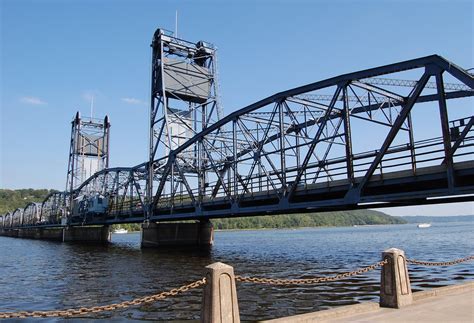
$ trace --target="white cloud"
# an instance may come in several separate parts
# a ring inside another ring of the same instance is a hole
[[[146,102],[136,98],[132,98],[126,97],[125,98],[121,98],[122,101],[129,104],[136,105],[147,105],[147,103]]]
[[[32,105],[45,105],[48,103],[37,97],[24,96],[26,97],[20,97],[20,102]]]

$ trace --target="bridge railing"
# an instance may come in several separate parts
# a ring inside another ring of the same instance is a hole
[[[352,206],[370,199],[368,184],[374,177],[401,170],[413,170],[446,162],[448,181],[444,192],[456,192],[453,164],[463,157],[459,150],[467,148],[466,139],[450,143],[450,122],[454,130],[457,126],[448,117],[447,101],[474,96],[474,80],[469,73],[441,57],[435,55],[427,57],[342,75],[278,93],[234,112],[209,126],[185,142],[160,161],[160,176],[152,180],[154,190],[148,200],[157,215],[177,215],[176,206],[191,207],[181,212],[183,217],[206,212],[204,203],[225,202],[227,210],[227,214],[242,213],[241,200],[247,196],[266,194],[274,199],[273,207],[280,205],[303,209],[305,196],[297,193],[301,188],[319,182],[347,180],[351,185],[330,203],[336,204],[342,199]],[[413,121],[430,120],[434,136],[442,136],[438,146],[415,147],[419,133],[417,129],[421,123]],[[404,74],[419,75],[417,80],[407,82],[381,81],[377,77],[399,76]],[[443,81],[450,78],[459,80],[459,86],[452,87]],[[454,108],[456,117],[472,112]],[[372,149],[374,154],[364,155],[359,153]],[[430,118],[416,117],[431,112]],[[190,148],[196,153],[190,155]],[[465,132],[459,127],[460,134]]]
[[[419,168],[442,165],[445,159],[442,137],[437,137],[416,142],[413,146],[406,144],[395,146],[388,150],[385,157],[377,168],[375,175],[381,179],[401,170],[410,170],[412,174],[416,175]],[[35,203],[30,203],[23,209],[18,209],[12,214],[5,214],[0,222],[0,227],[22,227],[59,224],[66,204],[67,197],[62,193],[54,193],[41,204]],[[347,183],[346,161],[344,157],[325,160],[320,162],[308,164],[305,175],[309,178],[300,189],[307,189],[313,185],[323,183],[335,185],[339,183]],[[112,218],[128,218],[144,215],[144,209],[143,200],[137,197],[131,197],[119,192],[111,200],[106,216]],[[243,178],[248,181],[247,191],[241,191],[241,198],[264,194],[271,195],[276,193],[266,173]],[[471,127],[457,147],[453,157],[454,162],[459,162],[473,160],[474,152],[474,128]],[[163,194],[157,205],[159,207],[182,207],[195,204],[188,194],[178,194]],[[375,150],[357,154],[353,156],[354,170],[356,177],[365,173],[379,151]],[[459,129],[457,133],[461,133],[469,122],[470,118],[454,120],[452,125],[456,125]],[[222,192],[212,199],[204,198],[202,203],[211,202],[216,199],[225,199],[226,195]],[[193,194],[199,194],[199,189],[192,189]],[[273,172],[269,172],[270,177],[278,175]],[[295,177],[287,177],[288,182],[292,181]],[[208,184],[213,187],[217,181]],[[453,141],[457,140],[455,135],[453,135]]]
[[[419,168],[442,165],[445,157],[442,137],[436,137],[416,142],[413,146],[406,144],[394,146],[388,150],[374,173],[374,180],[381,180],[390,175],[405,170],[410,171],[411,175],[415,176]],[[348,184],[347,176],[346,159],[344,155],[343,157],[329,159],[316,163],[308,164],[305,174],[306,181],[298,189],[306,189],[312,185],[322,183],[338,184],[338,180]],[[275,194],[276,189],[271,185],[271,180],[277,177],[278,173],[273,171],[263,174],[255,174],[248,177],[242,177],[242,180],[248,181],[246,186],[247,190],[240,190],[241,197],[251,197],[255,195],[264,193],[268,195]],[[474,127],[469,132],[456,151],[453,156],[455,163],[473,160],[474,150],[468,148],[474,147]],[[188,194],[182,194],[163,193],[157,204],[158,208],[194,205],[193,201]],[[381,151],[375,150],[353,155],[355,177],[365,174],[375,158]],[[227,198],[223,191],[211,198],[203,198],[202,202],[209,202],[214,199]],[[295,173],[286,177],[289,184],[295,179]],[[196,188],[189,191],[197,196],[200,190]],[[218,181],[208,182],[211,187],[216,185]],[[230,180],[231,186],[235,183]]]

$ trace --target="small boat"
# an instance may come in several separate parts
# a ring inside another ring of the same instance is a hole
[[[431,227],[431,223],[421,223],[416,226],[419,228],[427,228]]]
[[[121,228],[117,229],[116,228],[113,232],[113,233],[118,234],[125,234],[129,232],[125,229]]]

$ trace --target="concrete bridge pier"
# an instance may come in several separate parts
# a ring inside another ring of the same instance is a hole
[[[19,230],[18,228],[18,233],[17,237],[19,238],[36,239],[47,240],[62,241],[62,239],[63,233],[62,228],[20,228]]]
[[[19,231],[18,229],[7,229],[2,231],[2,235],[9,237],[18,237]]]
[[[111,234],[109,226],[97,226],[91,227],[85,226],[69,227],[65,227],[62,231],[62,242],[75,242],[98,243],[109,243],[111,240]]]
[[[213,225],[208,219],[207,221],[178,223],[177,222],[167,223],[154,223],[142,224],[141,235],[141,244],[142,248],[153,247],[173,247],[212,246],[214,238]]]
[[[64,242],[74,242],[97,243],[107,243],[111,241],[111,234],[109,226],[80,226],[78,227],[67,227],[45,228],[27,228],[29,227],[10,229],[3,229],[0,231],[0,235],[10,237],[31,239],[50,240]]]

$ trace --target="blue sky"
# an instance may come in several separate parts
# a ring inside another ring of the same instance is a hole
[[[199,1],[120,1],[0,0],[1,22],[1,113],[0,188],[47,188],[64,189],[65,185],[71,119],[77,110],[88,116],[91,95],[95,98],[94,115],[102,117],[108,113],[112,124],[111,147],[111,166],[135,165],[146,160],[148,137],[148,108],[150,80],[150,40],[156,28],[174,29],[176,9],[179,13],[179,36],[194,41],[202,39],[217,44],[219,57],[220,90],[225,113],[282,90],[348,72],[435,53],[439,54],[464,67],[473,67],[473,1]],[[455,209],[459,213],[472,213],[473,206],[464,204]]]

